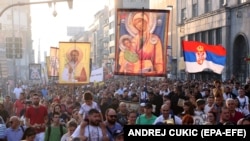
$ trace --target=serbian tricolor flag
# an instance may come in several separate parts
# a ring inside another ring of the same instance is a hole
[[[226,50],[223,46],[217,45],[209,45],[201,42],[195,41],[182,41],[183,51],[184,55],[184,59],[186,67],[186,71],[190,73],[194,73],[201,72],[205,69],[209,69],[216,73],[221,74],[225,66],[226,60]]]

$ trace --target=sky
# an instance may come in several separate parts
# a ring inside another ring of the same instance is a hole
[[[32,32],[33,48],[35,51],[35,62],[38,63],[38,53],[40,47],[40,61],[44,61],[44,52],[46,51],[49,57],[49,53],[50,47],[58,47],[59,41],[67,41],[71,38],[67,36],[67,26],[81,26],[85,27],[85,29],[89,27],[94,20],[94,16],[99,10],[103,9],[105,4],[105,0],[73,0],[73,9],[68,9],[68,2],[60,2],[56,3],[55,8],[53,4],[50,8],[48,4],[38,4],[30,5],[31,9],[31,28]],[[31,2],[44,1],[49,1],[47,0],[30,0]],[[56,10],[57,16],[53,16],[54,9]]]

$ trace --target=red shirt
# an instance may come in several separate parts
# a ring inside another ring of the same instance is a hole
[[[37,124],[43,125],[42,127],[38,128],[37,129],[37,133],[44,132],[45,132],[45,119],[47,118],[48,114],[47,108],[41,105],[37,108],[33,108],[35,107],[31,106],[27,109],[25,117],[29,119],[30,120],[30,124],[32,125]]]
[[[230,121],[236,124],[237,124],[238,120],[244,117],[244,116],[241,112],[235,111],[235,113],[233,117],[231,113],[230,116]]]
[[[16,116],[20,117],[20,113],[25,107],[25,106],[24,102],[18,99],[17,99],[14,104],[14,106],[16,110],[17,111],[14,111],[16,115]]]

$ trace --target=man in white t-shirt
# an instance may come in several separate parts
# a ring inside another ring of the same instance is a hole
[[[246,116],[250,113],[249,108],[249,97],[245,95],[245,90],[243,88],[239,88],[238,90],[238,94],[237,98],[239,102],[239,107],[240,111],[245,115],[243,116]]]
[[[73,138],[80,138],[81,140],[92,141],[109,141],[108,135],[107,132],[108,132],[106,127],[103,123],[102,121],[101,112],[100,112],[96,109],[90,109],[88,113],[88,120],[89,120],[87,125],[79,125],[72,135],[70,136]]]
[[[19,84],[18,83],[17,87],[15,87],[13,92],[15,95],[15,99],[19,99],[20,95],[23,91],[23,90]]]
[[[206,100],[207,101],[205,105],[204,110],[205,114],[206,114],[210,111],[213,106],[214,102],[214,97],[213,96],[209,96]]]

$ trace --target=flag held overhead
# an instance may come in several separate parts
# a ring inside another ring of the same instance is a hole
[[[201,42],[195,41],[182,41],[183,51],[184,55],[184,59],[186,66],[186,71],[190,73],[194,73],[201,72],[205,69],[209,69],[216,73],[221,74],[225,66],[226,60],[226,50],[223,46],[219,45],[209,45]]]

